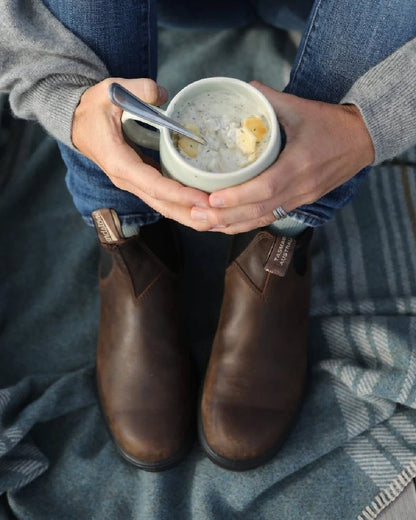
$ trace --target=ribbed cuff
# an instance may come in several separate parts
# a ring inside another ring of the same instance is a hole
[[[76,75],[58,74],[57,75],[49,76],[36,84],[32,89],[25,94],[25,103],[35,107],[36,112],[35,115],[37,120],[45,129],[49,133],[61,142],[74,149],[71,138],[72,123],[73,115],[82,95],[86,89],[100,81]]]
[[[375,159],[374,164],[378,164],[397,155],[416,143],[416,126],[415,122],[416,106],[416,39],[409,42],[357,80],[345,97],[341,100],[342,104],[354,104],[359,108],[371,137],[375,148]]]

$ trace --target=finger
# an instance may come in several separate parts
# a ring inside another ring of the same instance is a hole
[[[284,201],[279,201],[279,203],[274,200],[267,200],[252,204],[231,208],[218,209],[193,207],[191,211],[191,215],[193,219],[203,222],[209,222],[212,227],[223,226],[228,226],[247,221],[257,222],[257,228],[266,225],[273,216],[273,210],[279,206],[289,207],[289,204]]]
[[[262,201],[273,199],[279,199],[279,196],[290,182],[294,172],[291,159],[286,160],[283,152],[279,159],[270,167],[254,178],[239,185],[217,191],[212,193],[209,198],[210,205],[215,208],[221,208],[241,206],[251,204],[258,203]]]
[[[218,216],[216,222],[210,229],[210,231],[218,231],[227,234],[233,234],[260,228],[267,226],[276,221],[276,218],[272,211],[280,206],[288,213],[294,210],[303,204],[297,195],[294,199],[289,199],[283,203],[274,201],[268,201],[263,204],[262,208],[258,211],[259,215],[256,215],[256,211],[249,207],[237,208],[236,211],[226,209],[217,211],[227,213],[227,216]],[[194,216],[194,211],[212,211],[198,208],[192,208],[191,215]],[[212,222],[212,219],[207,221]]]
[[[302,98],[291,94],[280,92],[257,81],[253,81],[249,83],[262,93],[269,101],[276,113],[277,118],[280,124],[284,127],[287,137],[290,141],[291,133],[291,128],[302,120],[302,105],[307,101]]]
[[[153,167],[143,162],[133,149],[123,142],[117,148],[117,153],[112,155],[104,162],[99,163],[99,165],[117,187],[131,192],[136,195],[143,192],[153,199],[174,203],[190,207],[194,206],[208,206],[208,196],[205,192],[185,186],[176,181],[163,177],[159,171]]]
[[[176,221],[197,231],[207,231],[213,226],[207,222],[196,221],[191,218],[191,214],[190,207],[153,198],[146,193],[136,189],[136,195],[143,201],[158,212],[165,217]]]
[[[205,192],[192,188],[186,187],[176,181],[163,177],[155,167],[145,163],[132,147],[128,145],[123,136],[119,116],[115,113],[109,115],[104,122],[105,131],[99,130],[100,134],[95,144],[94,152],[91,157],[113,182],[116,187],[129,191],[136,195],[139,191],[144,192],[155,199],[170,201],[189,206],[208,206],[208,196]]]
[[[271,224],[275,221],[275,217],[271,214],[266,218],[262,219],[261,223],[263,224],[259,225],[259,219],[252,220],[248,220],[227,226],[217,226],[209,229],[209,231],[218,232],[229,235],[232,235],[249,231],[260,228],[265,227]]]
[[[149,78],[126,79],[124,78],[110,78],[110,82],[117,82],[138,97],[147,103],[158,106],[164,104],[168,99],[168,92],[164,87],[157,84],[156,82]]]

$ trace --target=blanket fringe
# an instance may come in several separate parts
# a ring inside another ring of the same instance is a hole
[[[357,520],[373,520],[388,506],[395,500],[416,476],[416,457],[410,461],[410,462],[388,487],[384,489],[376,496],[371,504],[364,509],[358,517]]]

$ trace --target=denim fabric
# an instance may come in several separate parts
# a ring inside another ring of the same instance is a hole
[[[152,0],[43,0],[45,4],[58,19],[88,45],[101,59],[106,65],[111,76],[130,78],[141,77],[156,78],[157,66],[157,45],[156,2]],[[66,182],[76,207],[89,225],[93,225],[91,213],[95,208],[112,207],[119,213],[123,224],[148,224],[160,219],[160,215],[138,198],[128,192],[117,189],[97,165],[81,154],[58,142],[62,156],[67,168]]]
[[[172,3],[167,0],[159,0],[157,21],[163,27],[187,27],[206,29],[244,26],[259,18],[279,28],[303,29],[303,36],[286,91],[306,98],[338,103],[358,77],[414,36],[415,18],[413,0],[381,0],[377,2],[362,2],[358,0],[256,0],[243,2],[238,0],[202,2],[195,13],[195,3],[189,0]],[[76,0],[43,0],[59,19],[89,45],[107,65],[111,74],[126,77],[156,77],[156,8],[153,0],[125,0],[118,2],[107,0],[88,0],[81,3]],[[148,223],[158,218],[158,214],[133,195],[115,188],[99,168],[79,154],[61,144],[61,152],[68,169],[67,183],[77,207],[89,224],[91,211],[100,207],[112,207],[117,210],[123,223]],[[313,204],[300,207],[290,215],[312,226],[321,225],[333,216],[334,212],[351,200],[369,169],[366,168],[347,183],[332,191]]]
[[[286,91],[305,98],[334,103],[338,103],[360,76],[414,36],[416,24],[415,4],[413,0],[385,0],[366,2],[355,0],[317,0],[314,5],[304,32]],[[313,204],[300,207],[290,214],[313,226],[325,223],[340,208],[347,204],[355,194],[361,182],[370,168],[365,168],[351,180],[329,193]]]

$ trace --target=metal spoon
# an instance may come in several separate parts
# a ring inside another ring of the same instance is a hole
[[[206,144],[206,140],[202,137],[190,131],[172,119],[168,117],[151,105],[144,102],[119,84],[114,82],[110,85],[108,93],[110,99],[114,104],[127,111],[139,117],[145,122],[153,126],[158,125],[169,128],[169,129],[186,136],[196,141],[201,144]]]

